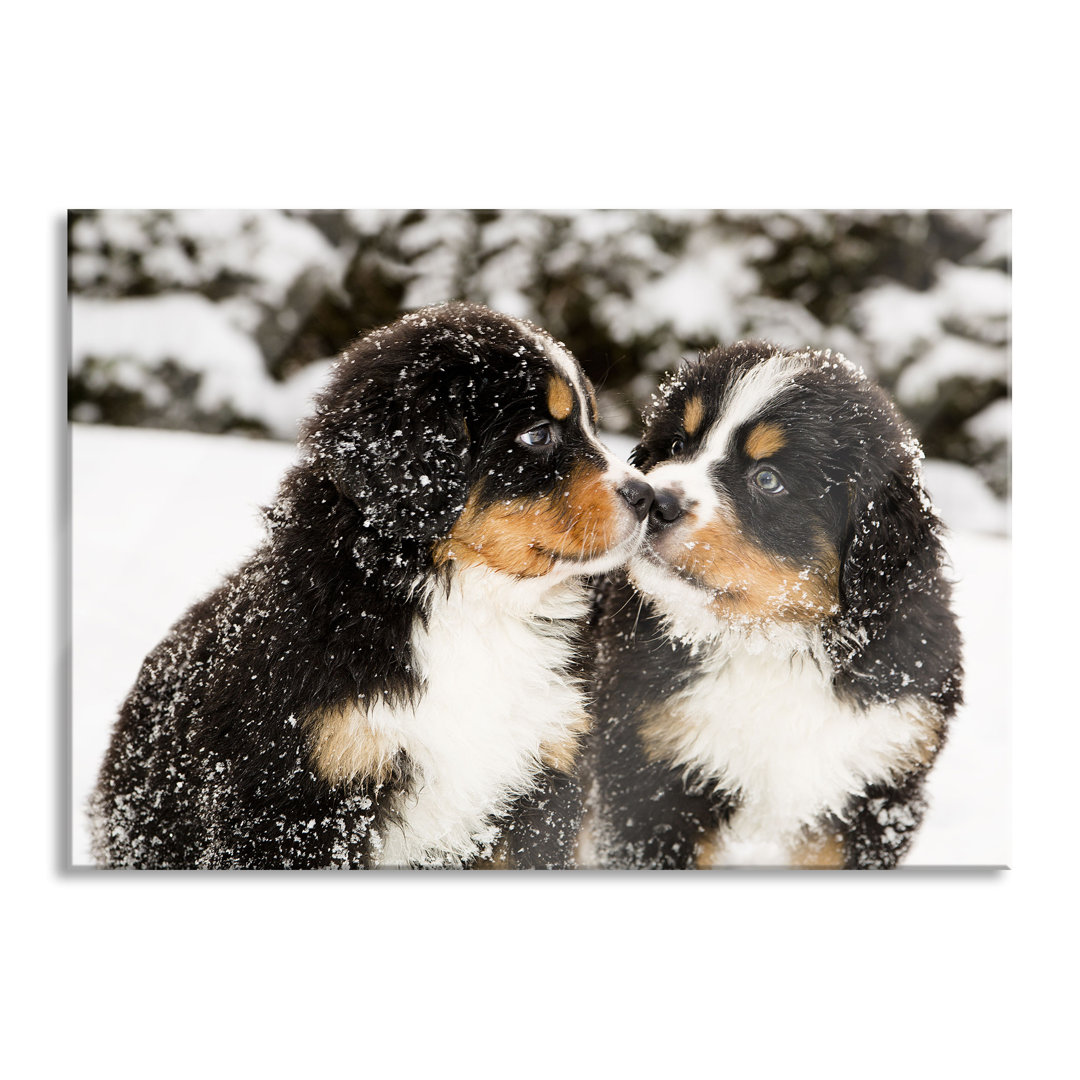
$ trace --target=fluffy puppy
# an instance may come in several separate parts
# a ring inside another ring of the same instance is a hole
[[[894,867],[907,850],[925,810],[921,789],[961,698],[960,642],[943,567],[940,527],[920,481],[921,449],[885,395],[842,357],[827,352],[786,351],[764,343],[743,343],[708,353],[668,378],[645,417],[644,439],[631,456],[655,489],[647,541],[627,570],[603,585],[596,628],[598,725],[593,750],[592,863],[624,867],[695,867],[758,864],[851,868]]]
[[[567,865],[580,807],[571,771],[587,718],[577,672],[580,628],[588,606],[583,577],[620,565],[641,541],[652,492],[636,470],[613,459],[596,437],[595,395],[573,357],[541,329],[477,306],[454,304],[420,311],[364,338],[344,352],[301,437],[301,453],[267,512],[267,538],[253,556],[209,596],[194,606],[146,660],[118,720],[91,804],[93,848],[100,866],[156,868],[321,868],[506,866],[545,867]]]

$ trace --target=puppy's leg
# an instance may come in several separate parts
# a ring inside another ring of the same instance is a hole
[[[595,814],[594,842],[599,865],[606,868],[625,869],[686,869],[695,867],[702,853],[731,812],[725,796],[716,797],[688,791],[681,772],[656,763],[640,761],[637,768],[617,776],[610,771],[603,777]]]
[[[565,869],[574,867],[574,850],[581,824],[583,809],[583,789],[580,777],[545,766],[537,787],[519,800],[516,805],[504,838],[507,866],[518,869]]]
[[[847,820],[844,839],[845,869],[890,869],[895,867],[907,853],[927,808],[922,791],[926,775],[924,770],[909,776],[899,785],[876,785],[869,788],[850,805],[845,816]]]

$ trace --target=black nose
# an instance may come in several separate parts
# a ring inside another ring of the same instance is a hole
[[[639,521],[644,520],[648,513],[653,500],[653,489],[649,484],[641,480],[631,479],[616,490],[622,496],[634,511]]]
[[[663,528],[677,520],[683,515],[684,509],[677,495],[670,491],[655,491],[652,505],[650,519],[650,525],[655,528]]]

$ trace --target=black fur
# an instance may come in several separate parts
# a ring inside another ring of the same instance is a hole
[[[387,776],[331,786],[311,767],[306,720],[345,702],[383,701],[401,707],[425,693],[409,644],[414,621],[425,617],[422,583],[438,577],[432,545],[447,534],[471,492],[485,502],[546,491],[596,450],[567,425],[564,441],[542,461],[513,442],[515,434],[540,415],[551,364],[513,322],[477,306],[456,304],[421,311],[363,339],[346,351],[303,432],[301,461],[289,471],[266,514],[267,536],[259,550],[215,591],[193,607],[147,658],[119,717],[91,804],[94,853],[101,866],[152,868],[362,868],[373,863],[377,835],[393,828],[392,805],[416,780],[404,753]],[[532,796],[520,798],[511,820],[513,866],[566,866],[581,807],[571,784],[548,769]],[[556,803],[563,818],[543,816]]]
[[[650,603],[628,582],[622,570],[603,579],[589,633],[594,643],[595,728],[586,759],[596,799],[592,801],[593,816],[590,824],[601,865],[618,868],[684,869],[692,867],[697,849],[708,833],[728,818],[734,800],[721,789],[685,780],[681,769],[649,757],[637,732],[637,721],[646,709],[685,688],[697,676],[699,668],[690,647],[668,637]]]
[[[797,565],[812,564],[823,535],[838,560],[837,610],[821,618],[819,629],[831,668],[833,693],[860,709],[914,695],[934,704],[942,718],[937,750],[945,738],[945,726],[961,701],[960,640],[943,571],[942,529],[918,483],[918,446],[882,391],[827,354],[807,354],[814,360],[735,433],[734,452],[710,468],[710,482],[731,502],[742,533],[760,549]],[[597,727],[589,755],[594,795],[591,819],[600,864],[619,867],[691,867],[710,836],[718,836],[741,804],[742,792],[725,789],[716,776],[702,776],[673,765],[643,740],[639,726],[701,675],[711,654],[675,640],[656,606],[617,573],[603,581],[593,630],[596,661]],[[751,342],[709,352],[671,378],[645,417],[645,434],[630,460],[646,473],[668,460],[694,460],[741,377],[779,351],[767,343]],[[894,785],[871,785],[854,797],[838,817],[823,815],[817,826],[822,835],[841,838],[846,867],[893,867],[905,854],[926,808],[921,793],[928,764],[898,777]],[[786,444],[776,458],[789,492],[781,499],[763,497],[745,480],[752,463],[741,449],[746,432],[762,421],[782,426]],[[703,404],[703,422],[693,434],[682,429],[685,405],[696,396]]]

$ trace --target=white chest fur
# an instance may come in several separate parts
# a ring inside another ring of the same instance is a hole
[[[417,773],[415,790],[396,807],[401,824],[387,827],[379,865],[457,865],[481,852],[497,833],[496,819],[518,795],[532,788],[537,778],[543,746],[563,741],[582,720],[583,693],[561,673],[572,655],[567,632],[585,613],[587,604],[581,585],[574,582],[545,586],[539,582],[513,582],[482,568],[459,568],[448,592],[435,591],[427,626],[416,625],[412,647],[427,688],[415,709],[375,708],[365,717],[371,728],[406,751]]]
[[[671,761],[698,770],[739,794],[740,804],[718,849],[717,864],[785,864],[801,830],[828,812],[839,815],[852,795],[911,768],[926,753],[935,736],[932,709],[921,699],[909,698],[898,704],[860,709],[836,697],[831,688],[827,660],[814,660],[812,641],[793,652],[790,645],[743,638],[718,650],[702,677],[649,726]]]

